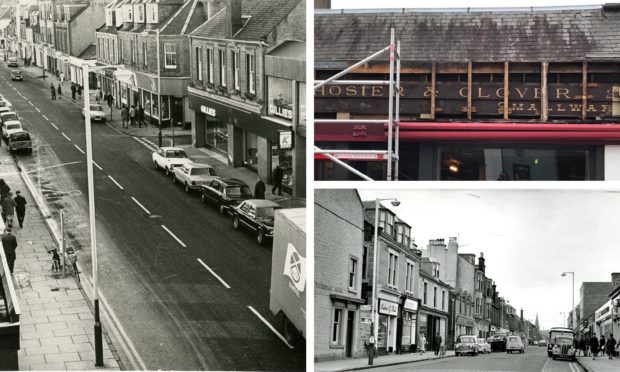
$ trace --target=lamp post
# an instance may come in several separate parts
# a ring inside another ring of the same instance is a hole
[[[572,327],[574,331],[575,330],[576,324],[575,308],[574,299],[574,272],[563,272],[560,276],[564,277],[568,274],[570,274],[572,278],[572,288],[571,292],[572,298],[572,309],[571,307],[572,313],[571,319],[572,323]]]
[[[383,198],[385,199],[375,198],[375,212],[374,235],[373,264],[373,274],[372,297],[372,335],[375,339],[375,343],[378,343],[378,310],[377,287],[377,272],[378,250],[378,234],[379,212],[380,201],[390,201],[393,206],[397,207],[401,203],[395,198]],[[369,365],[372,365],[372,358],[373,350],[369,354]]]
[[[102,331],[99,313],[99,301],[97,273],[97,253],[96,236],[95,213],[94,188],[92,149],[91,120],[90,115],[90,98],[89,75],[90,67],[87,63],[82,65],[83,70],[84,100],[85,132],[86,140],[87,173],[88,187],[89,223],[90,233],[91,249],[93,272],[93,291],[95,314],[94,336],[95,338],[95,366],[99,367],[103,367],[103,356]],[[123,68],[123,65],[109,65],[107,66],[99,66],[92,69],[94,71],[111,68]]]

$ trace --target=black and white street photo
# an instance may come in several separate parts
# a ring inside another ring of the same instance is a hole
[[[306,125],[306,0],[5,0],[0,2],[0,121],[3,130],[0,151],[0,190],[3,210],[2,241],[16,239],[0,253],[0,370],[267,370],[298,371],[306,369],[306,217],[305,145]]]
[[[457,188],[365,189],[316,189],[314,196],[314,255],[315,263],[314,322],[314,366],[316,371],[374,370],[405,371],[612,371],[620,369],[618,340],[620,335],[620,264],[617,259],[617,243],[620,239],[616,216],[620,201],[620,190],[612,188],[584,189],[493,189]]]

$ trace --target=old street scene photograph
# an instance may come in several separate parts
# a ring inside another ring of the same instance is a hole
[[[572,181],[577,180],[618,180],[620,151],[620,41],[620,3],[612,1],[530,0],[517,1],[441,0],[426,3],[401,0],[370,1],[314,0],[314,179],[322,181],[337,180],[475,180],[479,181],[516,180]]]
[[[329,372],[367,369],[397,371],[619,371],[618,341],[620,332],[620,265],[617,259],[617,243],[620,236],[615,215],[620,203],[619,189],[581,190],[541,189],[381,189],[316,189],[314,196],[314,257],[315,261],[314,308],[314,369]]]
[[[2,209],[0,263],[0,370],[255,370],[302,371],[306,369],[306,101],[306,2],[302,0],[0,0],[0,202]]]

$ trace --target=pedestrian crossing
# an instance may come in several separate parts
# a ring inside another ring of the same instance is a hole
[[[136,136],[132,137],[132,138],[150,150],[155,151],[157,151],[158,147],[157,145],[148,139],[144,137],[134,137]]]

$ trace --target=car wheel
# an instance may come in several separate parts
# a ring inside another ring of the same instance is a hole
[[[265,241],[265,235],[263,231],[264,230],[259,229],[257,235],[257,240],[258,244],[263,245]]]
[[[224,214],[226,209],[224,205],[223,204],[219,206],[219,212],[222,214]]]
[[[240,226],[240,222],[238,217],[236,214],[233,218],[233,227],[235,230],[239,230]]]
[[[190,188],[188,183],[186,181],[185,186],[185,191],[186,193],[190,193]]]
[[[477,350],[474,350],[473,355],[473,356],[477,356],[478,354]]]

